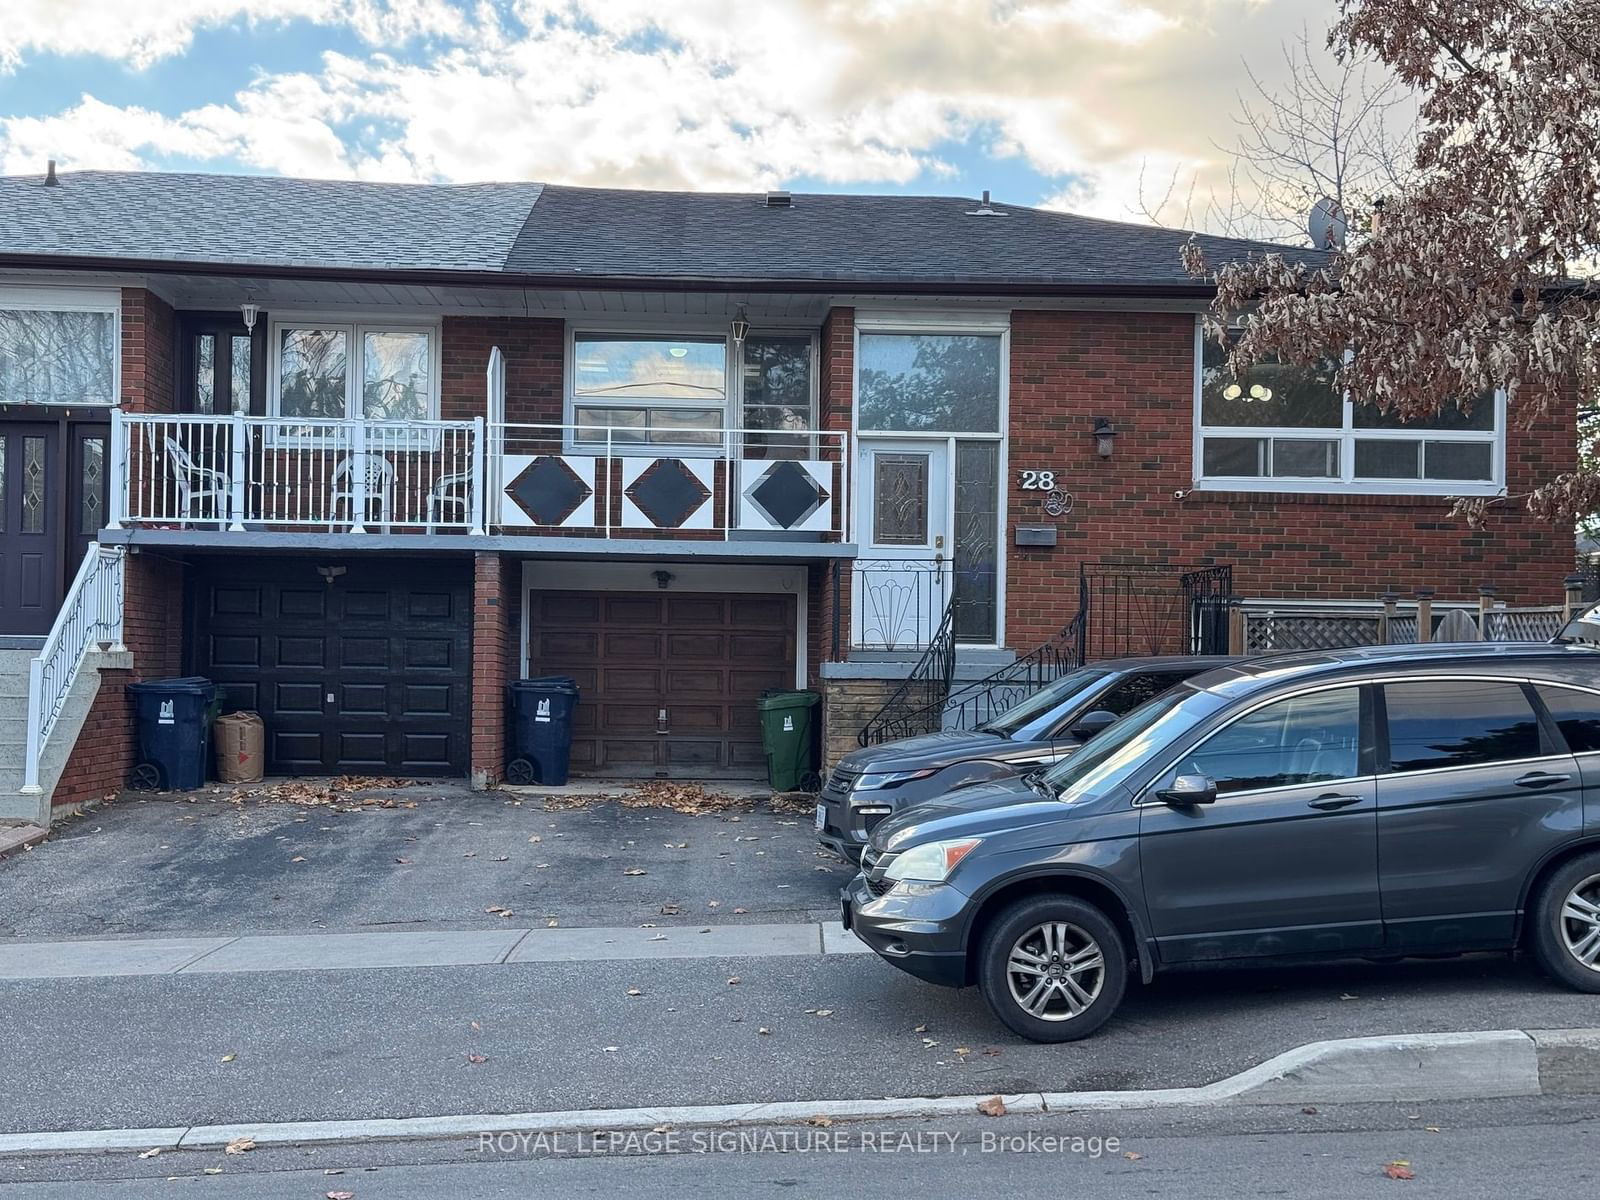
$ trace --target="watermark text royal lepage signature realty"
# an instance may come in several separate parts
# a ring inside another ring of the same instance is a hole
[[[673,1129],[557,1132],[483,1131],[476,1136],[479,1153],[502,1155],[635,1155],[717,1153],[920,1154],[1021,1153],[1074,1155],[1094,1159],[1120,1152],[1121,1141],[1116,1137],[1040,1133],[1035,1131],[1002,1134],[987,1131],[976,1134],[934,1130],[892,1131],[771,1128],[677,1130]]]

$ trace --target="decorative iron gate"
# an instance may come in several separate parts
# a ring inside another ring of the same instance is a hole
[[[1080,611],[1085,618],[1080,628],[1080,662],[1141,655],[1223,653],[1227,645],[1227,608],[1232,589],[1232,566],[1224,565],[1184,570],[1161,564],[1084,563],[1080,565]]]

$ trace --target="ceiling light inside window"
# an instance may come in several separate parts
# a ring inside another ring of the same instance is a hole
[[[687,356],[688,352],[687,347],[674,347],[669,348],[668,354],[675,358],[681,359]]]

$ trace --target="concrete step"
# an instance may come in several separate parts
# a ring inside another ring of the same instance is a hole
[[[33,824],[0,823],[0,856],[44,840],[47,830]],[[6,797],[0,795],[0,811],[3,811]]]

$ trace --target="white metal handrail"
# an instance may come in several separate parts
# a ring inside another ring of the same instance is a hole
[[[41,756],[86,654],[94,646],[107,646],[114,651],[122,651],[124,548],[91,542],[42,649],[30,664],[23,793],[38,794]]]

